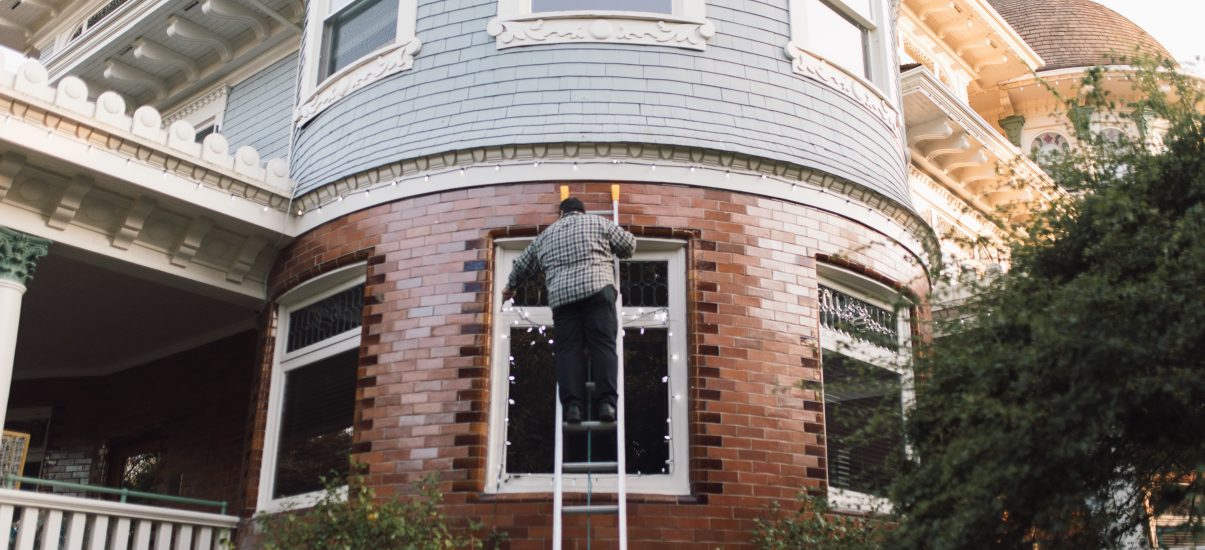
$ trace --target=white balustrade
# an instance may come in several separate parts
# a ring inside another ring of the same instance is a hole
[[[232,534],[239,518],[218,514],[190,511],[9,489],[0,489],[0,550],[216,550],[229,548]]]

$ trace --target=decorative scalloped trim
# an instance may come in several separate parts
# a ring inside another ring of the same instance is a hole
[[[406,41],[392,44],[346,68],[327,80],[301,105],[294,112],[294,125],[301,126],[324,110],[348,95],[383,78],[411,68],[414,62],[414,57],[421,47],[421,41],[415,37]]]
[[[492,19],[487,26],[487,33],[496,37],[498,49],[539,44],[570,43],[605,43],[661,45],[704,51],[707,42],[715,33],[715,26],[709,21],[695,22],[682,20],[674,21],[652,18],[565,17],[561,18],[529,18],[510,20]]]
[[[837,67],[814,55],[792,42],[787,45],[786,52],[791,59],[794,72],[818,81],[855,100],[884,123],[897,137],[900,133],[900,115],[894,106],[866,84]]]

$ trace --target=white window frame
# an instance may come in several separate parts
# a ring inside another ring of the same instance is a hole
[[[497,49],[544,44],[569,43],[610,43],[676,47],[702,51],[715,32],[715,25],[706,19],[706,0],[673,0],[673,14],[651,12],[596,10],[532,12],[532,0],[498,0],[498,17],[488,22],[487,31],[497,38]]]
[[[300,126],[351,93],[413,66],[414,58],[422,44],[415,35],[417,19],[417,0],[381,0],[397,3],[397,26],[394,40],[320,80],[323,51],[325,42],[326,22],[339,12],[331,11],[332,5],[342,0],[312,0],[309,4],[301,63],[300,102],[294,112],[294,123]],[[340,11],[354,4],[353,0],[341,6]]]
[[[689,495],[689,426],[687,394],[686,269],[686,247],[683,241],[639,238],[633,260],[667,260],[670,291],[669,312],[665,324],[653,318],[625,322],[625,330],[643,327],[665,327],[669,330],[668,349],[670,433],[669,473],[626,477],[627,489],[631,493],[669,495]],[[491,394],[486,493],[546,493],[553,489],[553,474],[522,474],[515,476],[504,476],[505,442],[510,348],[509,331],[516,321],[524,322],[518,312],[500,307],[495,313],[491,377]],[[495,265],[495,280],[503,282],[508,278],[514,261],[532,239],[502,239],[496,242]],[[586,492],[588,477],[584,474],[563,474],[565,492]],[[595,474],[593,484],[595,492],[615,492],[617,478],[616,474]],[[533,323],[552,325],[551,308],[523,308]],[[504,284],[495,284],[494,303],[501,305],[501,291]],[[625,320],[633,317],[641,308],[624,308]]]
[[[858,340],[848,335],[819,325],[821,348],[900,375],[902,402],[901,416],[912,408],[915,402],[913,371],[911,367],[910,322],[909,310],[901,307],[897,312],[898,349],[893,351]],[[898,304],[892,303],[899,298],[899,293],[882,284],[848,270],[825,264],[817,264],[819,284],[844,293],[890,311],[895,310]],[[870,511],[888,513],[892,511],[891,503],[887,498],[851,490],[835,488],[828,484],[828,470],[826,467],[826,485],[828,489],[828,502],[836,511],[865,512]]]
[[[313,506],[323,496],[324,490],[278,498],[272,497],[275,479],[284,401],[285,375],[289,372],[346,351],[360,348],[362,325],[300,349],[288,352],[287,347],[290,313],[365,282],[366,265],[361,263],[342,268],[306,282],[282,296],[278,301],[278,319],[273,364],[270,379],[268,409],[256,511],[272,513]]]
[[[869,19],[849,7],[841,0],[823,0],[836,10],[864,27],[867,32],[866,56],[870,74],[868,78],[854,71],[825,59],[808,46],[809,38],[807,31],[808,11],[807,0],[789,0],[791,39],[785,47],[786,53],[792,60],[793,72],[818,81],[850,97],[863,105],[891,128],[897,129],[899,125],[899,113],[895,100],[898,96],[898,72],[892,69],[895,56],[895,48],[891,41],[890,7],[887,0],[869,0],[871,14]]]

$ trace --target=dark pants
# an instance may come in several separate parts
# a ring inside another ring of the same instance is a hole
[[[616,292],[613,286],[608,286],[598,292],[581,300],[553,308],[553,318],[555,330],[555,363],[561,403],[566,406],[574,402],[582,407],[585,413],[587,369],[588,365],[595,387],[592,396],[595,403],[605,402],[614,405],[617,397],[616,385],[617,371],[616,336],[617,327],[616,308]]]

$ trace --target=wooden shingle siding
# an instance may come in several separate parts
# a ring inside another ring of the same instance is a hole
[[[631,142],[712,148],[790,162],[822,170],[879,191],[902,204],[909,205],[902,144],[891,128],[855,100],[817,81],[794,73],[783,49],[790,37],[787,0],[709,0],[706,14],[718,30],[703,53],[670,47],[603,44],[555,44],[498,50],[485,25],[497,12],[497,0],[420,0],[416,33],[423,44],[413,68],[360,89],[316,116],[298,132],[291,164],[299,195],[344,176],[408,158],[473,147],[556,142]]]
[[[262,71],[233,86],[229,94],[221,131],[228,138],[232,152],[245,144],[255,147],[263,159],[279,158],[287,155],[290,128],[291,108],[294,98],[298,58],[296,54],[291,54],[266,68]]]

